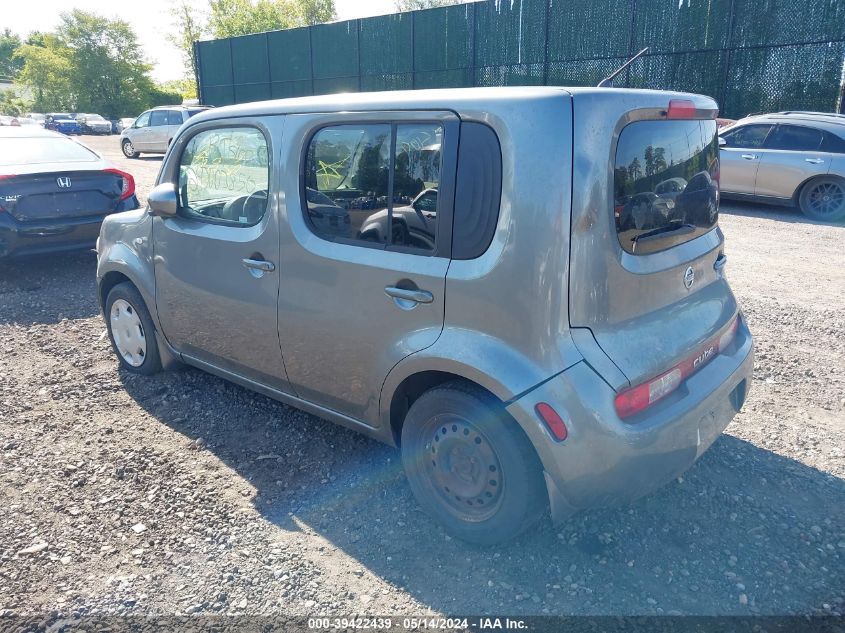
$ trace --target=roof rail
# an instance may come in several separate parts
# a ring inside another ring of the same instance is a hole
[[[784,115],[804,115],[817,116],[839,118],[845,119],[845,114],[830,113],[826,112],[802,111],[782,111],[775,114]]]

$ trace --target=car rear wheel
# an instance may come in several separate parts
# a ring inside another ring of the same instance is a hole
[[[121,144],[122,150],[124,154],[127,158],[137,158],[139,154],[135,149],[132,143],[129,139],[125,139]]]
[[[822,177],[811,181],[804,186],[799,197],[799,205],[802,212],[807,216],[815,220],[824,221],[837,221],[845,219],[845,181],[835,177]]]
[[[122,367],[130,372],[147,375],[157,373],[162,367],[157,344],[155,329],[145,303],[136,288],[127,281],[113,287],[108,294],[106,301],[106,322],[111,343]]]
[[[431,389],[414,402],[408,413],[402,429],[401,445],[403,466],[416,499],[453,536],[472,543],[490,545],[507,541],[535,523],[545,509],[547,499],[542,477],[542,468],[529,440],[493,397],[477,388],[458,381]]]

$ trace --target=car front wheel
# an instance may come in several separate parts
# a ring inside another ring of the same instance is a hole
[[[802,189],[799,199],[799,205],[802,212],[812,219],[822,221],[839,221],[845,218],[845,180],[829,176],[824,176],[811,181]]]
[[[162,367],[157,345],[155,329],[146,306],[138,290],[131,283],[125,282],[114,286],[108,293],[105,309],[106,322],[111,343],[122,367],[130,372],[147,375],[157,373]]]
[[[411,488],[420,505],[439,521],[450,534],[465,541],[485,545],[501,543],[515,536],[536,522],[545,509],[547,499],[542,477],[542,467],[530,442],[516,422],[507,415],[500,402],[479,388],[459,381],[428,390],[413,403],[404,422],[401,438],[402,461]]]
[[[124,155],[128,158],[138,158],[138,153],[135,149],[132,143],[129,139],[123,140],[121,145]]]

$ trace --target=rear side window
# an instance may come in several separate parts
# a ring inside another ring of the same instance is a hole
[[[502,157],[499,141],[493,129],[484,124],[464,121],[461,125],[461,134],[458,160],[452,243],[452,255],[454,259],[473,259],[483,254],[492,242],[499,216],[502,185]]]
[[[203,131],[192,137],[182,153],[179,169],[179,209],[181,214],[186,217],[211,223],[238,226],[250,226],[259,222],[266,212],[268,200],[269,166],[267,140],[258,129],[246,127],[234,127]]]
[[[674,121],[640,121],[631,123],[622,130],[617,147],[614,170],[614,216],[620,244],[630,254],[648,254],[676,246],[706,233],[716,225],[718,212],[718,185],[719,163],[716,122],[712,120],[678,120]]]
[[[442,124],[418,123],[341,125],[322,128],[312,138],[308,146],[305,164],[305,212],[311,229],[322,238],[408,248],[433,254],[436,247],[443,131]]]
[[[845,139],[832,133],[825,132],[821,147],[821,151],[833,153],[845,154]]]
[[[778,125],[768,138],[766,144],[766,149],[801,151],[816,151],[819,149],[823,135],[821,131],[809,127],[790,125]]]

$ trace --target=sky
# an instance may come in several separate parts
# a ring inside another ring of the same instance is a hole
[[[12,7],[3,7],[0,27],[7,27],[23,37],[34,31],[50,31],[57,27],[59,14],[76,8],[110,17],[117,17],[130,23],[138,35],[148,60],[154,67],[152,73],[154,80],[163,81],[181,78],[184,74],[181,55],[178,49],[167,41],[167,32],[172,29],[173,21],[168,12],[173,0],[144,0],[140,2],[116,2],[112,0],[34,0],[30,3],[10,3]],[[394,11],[394,0],[335,0],[339,20],[387,14]],[[208,6],[207,0],[190,0],[202,10]]]

